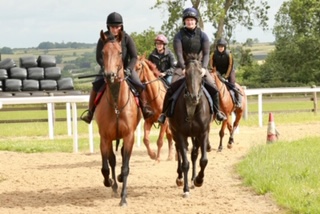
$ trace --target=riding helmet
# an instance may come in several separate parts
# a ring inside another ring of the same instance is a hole
[[[217,43],[217,47],[219,46],[223,46],[226,50],[227,42],[225,39],[222,38],[218,40]]]
[[[188,18],[193,18],[197,21],[195,22],[198,22],[198,12],[195,8],[191,7],[192,8],[186,8],[183,12],[183,23],[185,19]]]
[[[158,34],[154,40],[155,42],[158,41],[162,42],[165,46],[166,45],[168,44],[168,40],[163,34],[159,34],[159,36]]]
[[[119,13],[115,12],[111,13],[108,15],[106,23],[109,30],[109,26],[117,26],[121,25],[122,27],[122,31],[123,29],[123,21],[122,17]]]

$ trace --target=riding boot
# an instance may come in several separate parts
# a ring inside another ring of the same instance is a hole
[[[142,91],[140,94],[139,99],[139,105],[141,109],[144,119],[147,119],[153,116],[154,115],[154,111],[152,110],[151,106],[150,106],[146,103],[146,99],[144,93],[146,93]]]
[[[90,124],[92,120],[94,114],[95,108],[94,102],[96,98],[97,94],[97,92],[92,89],[90,93],[89,104],[89,108],[83,112],[81,116],[80,115],[80,119],[87,123],[88,124]],[[83,114],[87,113],[86,114],[86,115]]]
[[[241,108],[242,106],[242,97],[239,93],[235,91],[234,94],[235,92],[236,102],[235,104],[237,108]]]
[[[168,108],[170,95],[168,94],[168,90],[167,92],[164,99],[163,103],[163,107],[162,112],[158,119],[158,123],[160,124],[164,124],[166,119],[166,113]]]
[[[219,93],[217,92],[215,93],[214,93],[212,98],[213,98],[215,115],[216,115],[216,119],[221,122],[222,121],[226,120],[227,119],[226,115],[222,112],[220,110],[220,106]]]

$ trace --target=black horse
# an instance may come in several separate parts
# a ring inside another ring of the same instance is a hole
[[[199,55],[191,54],[186,57],[185,80],[184,85],[184,92],[182,91],[177,100],[174,110],[173,115],[169,118],[169,122],[174,141],[176,142],[176,149],[178,156],[178,169],[177,167],[178,176],[176,180],[177,185],[180,186],[184,185],[183,192],[183,197],[188,197],[189,193],[188,178],[189,162],[187,157],[188,147],[188,138],[191,137],[192,143],[192,150],[191,154],[192,166],[192,176],[191,180],[195,186],[200,187],[203,183],[204,175],[204,171],[208,161],[207,156],[207,149],[210,126],[212,120],[212,116],[209,103],[205,95],[202,83],[204,74],[202,68]],[[196,177],[196,164],[199,148],[201,149],[200,170]]]

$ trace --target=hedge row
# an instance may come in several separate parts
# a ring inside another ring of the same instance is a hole
[[[44,91],[67,90],[74,90],[73,82],[72,78],[61,78],[61,69],[56,66],[56,59],[54,56],[46,55],[42,55],[37,58],[35,56],[31,56],[21,57],[19,60],[19,68],[16,64],[13,59],[7,58],[0,62],[0,91],[12,92],[21,91]]]

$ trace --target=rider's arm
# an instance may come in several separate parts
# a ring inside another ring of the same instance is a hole
[[[129,64],[127,68],[131,70],[129,71],[133,71],[135,67],[137,60],[137,50],[134,42],[132,38],[128,35],[127,34],[126,44],[128,53],[126,54],[129,54],[130,58],[130,60]]]
[[[102,51],[104,44],[102,40],[100,38],[97,43],[96,50],[96,59],[97,63],[101,66],[99,67],[103,67],[103,60]]]
[[[228,68],[226,74],[225,73],[225,78],[229,78],[231,72],[233,68],[233,58],[231,53],[229,53],[229,61],[228,59],[229,63]]]
[[[210,52],[210,42],[208,37],[206,33],[202,32],[202,37],[201,35],[202,41],[201,40],[202,46],[202,52],[203,56],[202,63],[202,67],[206,69],[208,68]]]
[[[174,51],[177,57],[177,66],[181,68],[183,70],[185,67],[185,62],[183,56],[182,41],[180,32],[179,32],[175,35],[174,40],[174,44],[173,42],[174,50]]]
[[[169,56],[169,60],[170,68],[166,70],[166,74],[169,75],[173,75],[173,74],[175,67],[175,60],[176,62],[174,55],[171,51],[169,51],[168,56]]]

